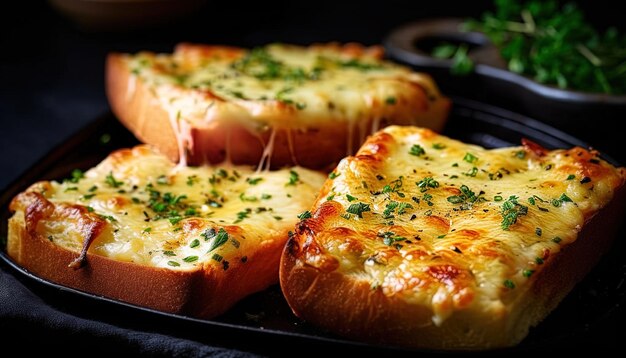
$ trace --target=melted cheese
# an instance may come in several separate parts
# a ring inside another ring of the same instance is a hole
[[[306,264],[316,267],[326,265],[358,280],[364,280],[387,295],[432,308],[432,321],[439,325],[456,311],[466,309],[485,310],[496,317],[506,314],[507,304],[513,302],[531,286],[534,277],[566,246],[577,240],[577,235],[587,220],[611,200],[616,189],[623,185],[626,175],[623,168],[617,169],[596,157],[596,153],[581,149],[547,151],[531,143],[524,147],[505,148],[490,150],[456,141],[427,130],[409,127],[388,127],[371,138],[361,149],[357,156],[344,159],[328,181],[318,198],[310,227],[315,229],[316,244],[302,257]]]
[[[253,168],[238,166],[206,167],[187,167],[175,166],[164,157],[154,152],[148,146],[138,146],[131,150],[121,150],[114,153],[96,167],[86,172],[83,178],[77,181],[38,183],[29,190],[42,192],[48,201],[56,204],[85,206],[94,214],[108,221],[106,229],[91,245],[89,252],[117,260],[173,269],[190,269],[197,265],[216,265],[227,269],[228,262],[235,260],[245,261],[257,248],[283,236],[294,227],[299,213],[310,207],[325,177],[319,173],[301,168],[286,169],[270,172],[254,172]],[[78,252],[83,245],[83,238],[69,220],[42,220],[38,225],[38,232],[60,246]]]
[[[378,129],[382,119],[398,124],[417,124],[439,128],[448,103],[441,95],[430,77],[392,63],[380,60],[380,55],[359,46],[320,45],[307,48],[287,45],[271,45],[253,50],[212,46],[180,45],[174,54],[141,53],[134,56],[125,56],[128,66],[134,74],[129,80],[129,97],[137,77],[148,85],[160,105],[168,111],[178,142],[181,161],[194,145],[188,132],[190,128],[210,128],[217,125],[242,126],[252,133],[262,133],[268,130],[303,130],[328,125],[347,126],[346,153],[352,154],[355,134],[363,142],[367,135]],[[265,159],[271,157],[271,145],[266,145]],[[188,123],[188,128],[183,128],[182,122]]]

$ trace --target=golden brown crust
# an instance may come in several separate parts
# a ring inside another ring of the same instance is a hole
[[[84,291],[163,311],[209,318],[222,313],[244,296],[264,289],[278,281],[278,263],[288,233],[296,223],[296,215],[309,207],[324,179],[324,174],[296,167],[272,172],[257,172],[251,167],[179,167],[145,144],[133,148],[116,150],[97,166],[62,183],[43,181],[34,184],[11,201],[8,209],[15,214],[9,221],[7,252],[14,261],[40,277]]]
[[[370,137],[356,156],[345,159],[334,172],[336,177],[327,181],[311,211],[312,217],[301,222],[285,247],[280,268],[281,287],[290,306],[298,317],[336,333],[359,340],[423,348],[448,349],[483,349],[510,346],[518,343],[527,335],[529,327],[537,325],[589,271],[610,245],[620,224],[626,205],[626,169],[613,167],[598,159],[597,153],[580,148],[550,152],[525,140],[524,146],[491,152],[450,140],[427,130],[397,127],[384,130]],[[529,212],[505,229],[500,226],[503,215],[502,202],[515,192]],[[474,209],[455,206],[449,197],[461,195],[461,184],[485,190],[485,202],[473,202]],[[390,199],[413,204],[404,216],[395,211],[392,223],[381,219],[381,208],[389,208]],[[395,196],[390,189],[382,201],[379,188],[404,174],[403,194]],[[490,164],[522,179],[489,179]],[[362,201],[369,207],[360,218],[346,208]],[[580,217],[564,230],[549,227],[551,220],[569,221],[575,216]],[[420,191],[418,179],[426,176],[439,180],[436,185]],[[437,322],[436,300],[445,303],[448,315]],[[567,191],[576,202],[544,201]],[[392,241],[382,244],[381,231],[400,237],[397,248]],[[463,177],[464,167],[478,166],[483,174]],[[422,157],[408,154],[414,142],[427,151]],[[464,155],[473,152],[479,158],[463,165]],[[423,205],[425,193],[431,195],[432,205]],[[503,266],[503,276],[494,275],[498,269],[494,264]],[[506,191],[507,180],[518,185]],[[528,197],[536,198],[537,203],[526,202]],[[438,143],[440,150],[433,149],[433,143]],[[463,179],[454,181],[452,174]],[[493,194],[501,194],[499,202]],[[545,245],[536,247],[544,239]]]
[[[335,164],[344,156],[355,152],[372,127],[379,128],[390,124],[431,126],[434,130],[441,130],[450,107],[450,102],[447,98],[431,93],[437,90],[424,88],[425,84],[419,84],[399,78],[393,81],[403,82],[411,102],[398,101],[398,108],[411,104],[412,119],[403,115],[375,118],[375,113],[388,111],[388,105],[381,101],[374,101],[369,110],[373,113],[364,113],[356,125],[340,118],[320,118],[319,124],[305,125],[295,120],[296,109],[278,101],[247,101],[240,106],[251,112],[258,112],[272,120],[263,131],[250,130],[258,124],[250,123],[244,125],[229,118],[212,122],[208,125],[191,125],[186,143],[193,143],[187,150],[189,164],[219,163],[229,159],[236,164],[258,164],[266,147],[271,143],[272,134],[275,129],[273,149],[270,162],[273,169],[295,164],[310,168],[326,168]],[[177,137],[171,123],[172,115],[162,105],[154,90],[139,77],[133,74],[124,55],[112,53],[108,56],[106,67],[106,92],[113,112],[141,141],[155,146],[173,161],[180,160],[180,150]],[[244,51],[238,48],[189,44],[178,44],[176,53],[187,58],[205,58],[218,55],[229,58],[239,58]],[[311,45],[311,49],[333,50],[352,57],[379,59],[383,53],[380,47],[366,47],[356,44],[334,44]],[[196,90],[196,94],[210,98],[220,104],[229,104],[226,100],[207,90]],[[429,79],[423,83],[431,83]]]
[[[381,290],[373,290],[369,284],[333,270],[328,271],[301,263],[301,258],[314,242],[314,236],[307,225],[300,225],[294,236],[288,240],[284,250],[280,268],[280,279],[281,287],[290,306],[298,317],[332,331],[351,338],[364,341],[434,349],[483,349],[489,347],[503,347],[517,344],[526,336],[529,327],[536,326],[548,313],[554,309],[571,290],[591,269],[608,249],[620,225],[626,202],[626,190],[621,187],[610,204],[587,222],[577,241],[568,246],[535,277],[535,283],[530,291],[509,315],[507,319],[485,316],[482,322],[471,321],[466,317],[460,317],[453,323],[445,322],[443,326],[437,327],[430,320],[432,312],[419,305],[412,305],[403,300],[384,295]]]
[[[154,95],[145,85],[142,81],[133,79],[132,75],[121,54],[112,53],[107,56],[106,65],[106,93],[112,110],[115,115],[141,142],[158,145],[159,151],[172,160],[178,160],[178,148],[175,134],[171,126],[168,113],[161,107],[157,105],[158,101]]]
[[[231,262],[228,270],[216,272],[209,265],[186,271],[158,268],[119,261],[90,253],[87,254],[87,264],[77,270],[68,265],[76,259],[77,253],[60,247],[37,233],[34,229],[37,223],[36,217],[44,215],[43,211],[54,210],[56,206],[41,196],[30,196],[26,212],[31,215],[31,220],[25,219],[22,213],[16,213],[9,221],[8,246],[8,254],[17,263],[39,277],[83,291],[166,312],[209,318],[221,314],[244,296],[264,289],[276,282],[281,249],[285,239],[281,237],[272,237],[267,240],[268,244],[258,248],[245,262],[239,261]],[[89,213],[80,212],[79,219],[91,220]],[[278,236],[285,236],[282,231]]]

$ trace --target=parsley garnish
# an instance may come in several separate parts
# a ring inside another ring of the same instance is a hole
[[[74,169],[71,173],[71,178],[67,180],[72,183],[78,183],[80,179],[84,178],[84,174],[82,170],[78,169]]]
[[[509,289],[514,289],[516,287],[515,283],[511,280],[508,279],[503,282],[504,286]]]
[[[346,211],[349,213],[354,214],[361,218],[363,217],[363,212],[367,212],[371,211],[369,204],[365,204],[365,203],[360,202],[358,203],[352,204],[348,207]]]
[[[437,188],[439,187],[439,183],[431,177],[427,177],[417,182],[416,183],[416,184],[420,189],[421,192],[425,192],[430,188]]]
[[[390,96],[385,99],[385,103],[388,105],[395,105],[397,101],[395,97],[391,96]]]
[[[510,226],[516,223],[519,217],[528,214],[528,207],[518,203],[518,197],[513,195],[502,204],[501,211],[502,219],[501,226],[503,230],[509,230]]]
[[[312,217],[311,212],[307,210],[301,213],[296,217],[301,220],[308,219]]]
[[[211,244],[207,252],[208,253],[216,249],[224,244],[228,241],[229,237],[228,233],[222,228],[220,228],[217,234]]]
[[[542,83],[554,85],[559,87],[596,93],[621,94],[626,93],[626,73],[620,65],[625,61],[622,49],[626,48],[626,38],[613,29],[609,29],[603,34],[596,30],[584,17],[582,10],[573,2],[563,4],[555,0],[547,1],[496,1],[496,11],[485,12],[480,19],[470,19],[463,24],[464,30],[482,32],[497,47],[502,58],[511,72],[518,73]],[[465,74],[472,71],[474,64],[467,54],[469,47],[465,44],[458,46],[446,43],[433,49],[433,56],[444,58],[453,58],[452,73]]]
[[[286,185],[287,186],[292,186],[296,185],[299,181],[299,175],[296,171],[292,170],[290,170],[290,173],[289,180]]]
[[[259,183],[259,182],[263,180],[263,178],[259,178],[261,177],[257,178],[247,178],[246,181],[248,183],[251,185],[255,185]]]
[[[446,145],[445,145],[441,143],[435,143],[432,145],[432,149],[433,148],[437,150],[441,150],[446,148]]]
[[[460,190],[462,194],[447,197],[447,201],[453,204],[462,204],[460,208],[462,210],[470,210],[473,206],[475,204],[486,201],[487,200],[481,196],[485,193],[481,191],[477,196],[467,185],[461,185]]]
[[[471,164],[475,163],[478,161],[478,157],[477,157],[471,153],[467,152],[464,157],[463,160]]]
[[[417,144],[413,144],[409,151],[409,153],[410,155],[419,156],[426,154],[425,150],[424,149],[421,145]]]
[[[124,183],[115,179],[112,172],[111,172],[106,176],[105,181],[105,183],[109,186],[115,188],[117,188],[124,184]]]

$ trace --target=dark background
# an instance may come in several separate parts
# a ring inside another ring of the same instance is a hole
[[[417,19],[429,17],[461,17],[476,16],[492,6],[492,1],[406,1],[390,0],[347,2],[322,0],[313,2],[277,1],[255,1],[249,4],[238,1],[209,1],[203,8],[184,18],[155,28],[126,31],[96,31],[83,28],[57,13],[45,2],[12,2],[13,9],[3,8],[0,18],[0,192],[40,158],[88,123],[109,110],[104,93],[104,63],[106,54],[111,51],[136,52],[142,50],[170,52],[175,44],[183,41],[248,46],[277,42],[304,44],[315,42],[338,41],[342,42],[355,41],[367,44],[379,44],[394,27]],[[585,11],[589,20],[601,29],[611,25],[624,29],[623,14],[615,10],[615,2],[594,0],[578,2]],[[42,328],[38,334],[49,334],[53,331],[64,332],[60,327],[48,331]]]
[[[305,44],[317,41],[356,41],[368,44],[379,44],[392,28],[419,18],[450,16],[477,16],[492,6],[492,1],[401,1],[395,0],[346,2],[322,0],[313,2],[279,1],[267,1],[244,3],[236,1],[209,1],[205,7],[188,17],[157,28],[128,32],[106,33],[83,30],[57,13],[45,2],[11,2],[22,8],[2,10],[0,25],[0,160],[0,190],[50,150],[87,123],[109,109],[104,93],[104,62],[106,54],[111,51],[171,51],[176,43],[183,41],[251,46],[277,41]],[[624,27],[623,15],[615,10],[613,1],[579,1],[590,20],[601,28],[611,25]]]

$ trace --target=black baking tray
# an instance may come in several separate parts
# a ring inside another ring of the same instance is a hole
[[[12,262],[4,251],[0,249],[0,266],[4,267],[33,292],[54,308],[78,316],[133,329],[155,332],[188,339],[266,354],[284,353],[287,346],[297,346],[302,353],[308,349],[370,354],[377,353],[412,354],[416,351],[351,341],[320,330],[298,319],[292,314],[277,285],[244,299],[227,313],[212,320],[205,320],[151,310],[62,286],[37,277]],[[626,233],[623,227],[612,248],[594,269],[541,324],[534,328],[523,342],[516,347],[490,352],[496,354],[511,352],[545,352],[549,350],[570,350],[577,347],[607,347],[616,345],[626,337],[626,316],[623,307],[626,302],[626,253],[624,242]],[[506,110],[462,98],[453,98],[454,107],[443,134],[453,138],[491,148],[520,144],[521,138],[527,138],[549,148],[578,146],[587,147],[586,143],[542,123]],[[137,140],[110,114],[105,114],[47,155],[7,189],[0,197],[0,238],[7,234],[8,204],[12,197],[35,181],[65,178],[75,168],[88,169],[104,159],[112,150],[138,144]],[[417,350],[422,353],[442,353],[438,352]],[[613,159],[605,156],[607,160],[617,164]]]

